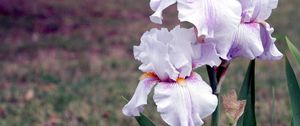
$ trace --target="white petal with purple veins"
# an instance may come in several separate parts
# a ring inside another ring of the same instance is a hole
[[[278,0],[241,0],[241,2],[243,10],[243,21],[245,22],[262,21],[263,21],[269,18],[272,12],[272,8],[273,9],[277,8]]]
[[[236,0],[151,0],[150,5],[153,10],[155,10],[154,14],[150,16],[151,21],[160,24],[162,23],[161,18],[162,20],[162,11],[167,7],[177,2],[178,17],[181,22],[185,22],[186,21],[192,23],[197,29],[197,36],[205,36],[205,41],[215,43],[217,51],[221,58],[225,59],[228,52],[232,43],[233,35],[234,31],[238,28],[238,24],[240,23],[241,19],[241,4]]]
[[[234,42],[228,54],[228,59],[230,59],[241,56],[249,59],[253,59],[262,54],[264,50],[262,43],[262,41],[260,35],[260,25],[257,23],[251,23],[249,24],[241,24],[236,32],[236,36],[235,37]]]
[[[177,2],[175,1],[177,0],[151,0],[150,3],[150,5],[151,9],[155,11],[155,13],[150,16],[150,20],[155,23],[160,24],[162,24],[162,19],[163,19],[162,15],[162,11],[169,6]]]
[[[202,65],[208,64],[212,66],[219,65],[220,61],[219,56],[216,51],[215,43],[204,44],[199,48],[197,47],[196,36],[195,32],[193,28],[188,29],[178,26],[170,31],[164,28],[160,29],[152,29],[144,33],[141,39],[141,44],[138,46],[134,46],[134,57],[138,60],[142,62],[139,69],[144,72],[154,72],[158,76],[160,80],[164,81],[170,79],[175,80],[179,77],[185,78],[190,75],[194,67],[198,67]],[[192,64],[196,62],[196,66]]]
[[[185,14],[188,21],[194,24],[197,28],[199,32],[198,31],[198,36],[201,35],[206,35],[204,41],[208,43],[214,43],[216,46],[216,50],[218,54],[221,58],[225,59],[227,58],[227,54],[232,44],[233,36],[234,38],[234,31],[237,29],[241,19],[241,7],[239,2],[235,0],[222,0],[218,1],[214,0],[203,0],[201,1],[205,3],[200,3],[205,5],[206,9],[201,10],[201,12],[198,17],[202,17],[200,18],[196,18],[191,16],[187,14]],[[192,13],[199,13],[200,10],[196,12],[189,12]],[[197,22],[192,21],[194,20],[193,18],[197,19]],[[202,18],[206,18],[203,21],[202,20]],[[179,13],[181,12],[180,10]],[[205,33],[207,32],[208,34]]]
[[[264,24],[266,25],[261,24],[260,27],[261,25],[261,37],[264,49],[264,50],[263,54],[258,57],[258,59],[267,60],[278,60],[282,58],[283,56],[283,55],[277,48],[275,44],[276,39],[271,36],[271,34],[272,34],[274,30],[269,24]]]
[[[195,115],[198,115],[198,113],[201,119],[205,118],[213,113],[218,103],[218,100],[216,96],[212,94],[212,90],[210,86],[204,82],[199,74],[194,73],[190,80],[186,80],[190,82],[189,83],[188,88],[191,96],[192,104],[192,105],[194,109]]]
[[[142,80],[141,80],[138,85],[133,96],[129,102],[123,107],[122,111],[124,115],[129,116],[140,116],[140,112],[142,112],[144,108],[143,107],[146,103],[147,105],[147,99],[148,95],[151,91],[153,87],[157,82],[157,81],[152,78],[147,78]]]
[[[193,46],[194,55],[193,60],[193,66],[196,67],[201,66],[206,64],[211,66],[211,67],[215,66],[219,66],[221,63],[221,59],[220,59],[218,54],[216,50],[216,47],[214,43],[198,43]]]
[[[196,42],[196,36],[193,29],[192,28],[190,29],[181,28],[178,26],[177,26],[172,30],[170,31],[174,37],[172,41],[170,41],[170,45],[171,49],[170,48],[171,53],[170,54],[170,58],[172,62],[180,73],[179,77],[183,77],[184,78],[188,76],[190,76],[190,74],[192,70],[192,56],[194,55],[193,48],[192,49],[193,44],[191,44]]]
[[[176,80],[177,76],[178,77],[179,73],[173,65],[170,60],[169,55],[169,47],[167,43],[172,39],[172,34],[170,33],[165,29],[160,30],[156,29],[153,29],[148,32],[144,33],[144,34],[141,39],[141,44],[138,46],[134,46],[134,55],[136,59],[141,61],[143,63],[139,68],[141,71],[146,72],[152,72],[156,73],[158,77],[162,80],[165,80],[169,78]]]
[[[222,28],[228,30],[228,32],[232,31],[232,29],[237,28],[237,25],[240,21],[241,8],[239,2],[235,0],[219,0],[221,1],[215,0],[193,0],[189,2],[186,0],[177,0],[178,12],[178,17],[181,22],[186,21],[191,23],[197,28],[198,32],[198,36],[203,35],[207,37],[213,37],[215,33],[214,32],[219,30],[216,29],[221,29],[216,25],[220,25],[228,27],[232,28],[231,29],[231,30],[224,28]]]
[[[172,126],[199,126],[203,124],[202,118],[203,118],[211,114],[215,109],[217,105],[217,96],[213,95],[210,87],[203,81],[199,75],[194,75],[186,80],[185,84],[169,83],[161,82],[156,86],[154,90],[154,94],[153,98],[157,106],[157,109],[160,113],[163,120],[168,124]]]

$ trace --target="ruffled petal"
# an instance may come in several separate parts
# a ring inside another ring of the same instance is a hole
[[[154,79],[156,78],[148,78],[141,80],[138,85],[133,96],[129,102],[123,107],[122,111],[124,115],[129,116],[140,116],[140,112],[142,112],[144,110],[143,107],[146,103],[147,105],[147,99],[148,95],[151,91],[153,87],[157,82],[158,81]]]
[[[194,47],[196,42],[196,36],[195,32],[193,28],[188,29],[184,28],[180,28],[180,26],[177,26],[169,32],[168,30],[164,28],[160,30],[156,29],[153,29],[149,31],[144,33],[141,39],[141,44],[138,46],[134,46],[134,57],[142,62],[142,65],[138,68],[144,72],[153,72],[157,74],[157,75],[162,81],[170,79],[175,80],[179,77],[185,78],[191,74],[193,68],[192,65],[194,55],[199,52],[194,51]],[[207,55],[202,54],[202,59]],[[205,64],[206,62],[201,63]]]
[[[190,79],[186,80],[185,84],[169,83],[164,82],[160,82],[155,88],[154,96],[153,97],[156,104],[158,112],[160,112],[162,119],[168,124],[172,126],[198,126],[203,124],[202,118],[203,118],[211,114],[215,109],[217,105],[217,98],[212,92],[210,88],[201,78],[192,76]]]
[[[180,73],[179,77],[183,77],[184,78],[188,76],[190,76],[192,69],[192,57],[194,54],[192,46],[194,46],[191,44],[196,42],[196,36],[193,28],[188,29],[182,28],[179,27],[181,26],[177,26],[172,30],[170,31],[174,37],[172,41],[170,41],[170,46],[171,48],[170,53],[170,57],[172,64],[174,64],[175,67]]]
[[[134,57],[138,60],[142,62],[139,69],[144,72],[154,72],[158,76],[160,80],[164,81],[170,79],[175,81],[179,77],[184,78],[190,76],[192,69],[203,65],[207,64],[211,66],[218,66],[221,62],[219,55],[216,48],[216,44],[214,43],[207,42],[199,44],[197,41],[197,37],[193,28],[188,29],[178,26],[169,32],[167,29],[153,29],[149,31],[144,33],[141,39],[141,44],[138,46],[134,46]]]
[[[243,21],[246,22],[251,22],[259,20],[259,21],[263,21],[269,18],[272,12],[272,8],[273,9],[277,8],[278,2],[278,0],[241,0],[241,2],[243,10]]]
[[[157,10],[158,6],[159,7],[161,0],[150,0],[150,4],[149,2],[150,7],[153,11]]]
[[[264,50],[262,43],[262,41],[260,35],[260,25],[257,23],[252,23],[248,24],[241,24],[236,32],[236,34],[234,42],[228,54],[228,59],[230,59],[241,56],[249,59],[253,59],[262,54]]]
[[[154,14],[150,16],[151,21],[160,24],[162,23],[162,10],[171,5],[177,2],[178,17],[181,22],[185,22],[186,21],[192,23],[197,29],[197,36],[205,36],[205,41],[215,43],[217,51],[221,58],[225,59],[228,52],[232,43],[233,36],[234,32],[238,27],[241,20],[241,7],[240,3],[236,0],[151,0],[150,5],[153,10],[155,10]]]
[[[226,58],[226,55],[228,52],[232,43],[233,35],[235,30],[237,29],[241,19],[241,6],[239,2],[235,0],[197,0],[190,2],[186,2],[186,0],[178,0],[178,12],[179,12],[178,16],[180,21],[186,21],[192,23],[196,27],[198,32],[197,36],[201,36],[201,35],[205,36],[205,42],[215,43],[217,51],[221,58]]]
[[[267,60],[280,60],[283,56],[283,55],[277,48],[275,44],[276,39],[271,36],[271,34],[272,34],[274,30],[270,25],[266,23],[265,25],[261,24],[260,27],[261,25],[261,31],[260,29],[262,42],[264,49],[264,50],[263,54],[258,57],[258,59]]]
[[[213,38],[209,38],[209,37],[205,39],[206,42],[210,42],[215,43],[217,51],[217,52],[221,58],[226,59],[229,51],[232,44],[232,40],[234,39],[234,31],[238,29],[238,25],[240,24],[241,18],[241,7],[239,2],[235,0],[220,0],[219,4],[223,7],[224,5],[224,9],[221,9],[221,12],[219,12],[217,17],[215,18],[218,20],[216,24],[215,25],[215,31],[214,36]]]
[[[215,7],[213,4],[214,0],[198,0],[189,2],[186,0],[177,0],[178,17],[181,22],[187,21],[188,22],[192,23],[197,28],[198,32],[198,36],[202,35],[209,36],[213,36],[213,32],[212,30],[215,23],[215,20],[214,20],[216,8]]]
[[[187,86],[189,90],[191,96],[192,104],[194,111],[199,114],[195,114],[195,116],[198,115],[201,117],[199,118],[205,118],[213,113],[216,108],[217,104],[218,104],[218,100],[216,96],[212,94],[212,90],[210,86],[204,81],[202,79],[200,75],[194,72],[191,78],[186,81],[188,81],[190,82],[188,86]]]
[[[155,13],[150,16],[150,20],[155,23],[160,24],[162,24],[162,19],[163,19],[162,15],[162,11],[169,6],[175,3],[177,1],[175,0],[151,0],[150,3],[150,5],[151,9],[155,11]]]
[[[169,41],[172,39],[172,35],[165,29],[160,30],[156,29],[153,29],[148,32],[144,33],[141,39],[141,44],[138,46],[134,46],[134,57],[142,62],[142,64],[139,68],[141,71],[146,72],[152,72],[156,73],[158,77],[162,80],[166,80],[170,78],[174,80],[178,77],[179,73],[171,63],[169,56],[169,46],[165,43],[168,43],[164,41]]]
[[[193,58],[193,68],[195,68],[199,67],[203,65],[209,65],[213,67],[214,66],[219,66],[221,63],[221,58],[220,60],[218,53],[217,55],[216,47],[214,43],[198,43],[193,46],[194,55],[195,54]]]

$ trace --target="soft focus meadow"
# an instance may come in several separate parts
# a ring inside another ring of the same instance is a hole
[[[125,117],[120,110],[126,102],[122,96],[129,99],[134,91],[141,73],[137,68],[140,63],[132,58],[132,46],[137,45],[143,32],[153,27],[159,27],[149,21],[148,17],[152,12],[148,5],[149,0],[47,0],[0,0],[0,126],[99,126],[129,126],[138,125],[133,118]],[[257,61],[256,72],[256,111],[258,126],[269,126],[273,119],[276,126],[288,126],[291,119],[287,87],[284,71],[284,60],[273,62],[267,62]],[[300,15],[300,0],[280,0],[278,8],[274,10],[269,22],[275,29],[275,36],[278,40],[276,44],[282,52],[287,52],[283,36],[287,35],[300,49]],[[245,59],[236,59],[231,64],[222,87],[221,94],[233,89],[239,90],[249,61]],[[176,17],[176,6],[171,6],[165,13],[169,17],[164,19],[164,26],[171,28],[179,23]],[[146,106],[145,112],[157,125],[165,125],[155,110],[156,108],[150,97],[149,99],[150,105]],[[208,81],[205,67],[197,70],[204,79]],[[272,88],[275,92],[275,108],[272,112]],[[296,70],[298,77],[300,77],[300,69]]]

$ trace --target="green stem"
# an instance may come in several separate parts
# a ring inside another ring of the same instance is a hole
[[[213,94],[216,94],[217,85],[217,81],[216,74],[213,68],[207,65],[207,67],[206,65],[208,75],[211,88],[212,88]]]
[[[212,115],[211,126],[219,126],[219,122],[220,110],[220,105],[219,107],[220,103],[220,99],[219,101],[218,99],[218,104],[215,111],[214,111]],[[216,94],[217,98],[219,99],[219,94]]]
[[[215,94],[218,98],[219,99],[219,95],[216,93],[217,87],[217,81],[216,74],[213,68],[207,65],[207,67],[206,65],[208,75],[211,88],[212,88],[213,94]],[[220,110],[219,103],[220,99],[219,101],[218,99],[218,104],[215,111],[213,112],[211,122],[211,126],[219,126],[219,118]]]

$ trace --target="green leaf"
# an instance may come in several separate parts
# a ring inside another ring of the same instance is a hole
[[[288,83],[288,88],[291,104],[292,112],[293,124],[296,126],[300,126],[300,93],[299,84],[298,82],[295,74],[288,59],[286,58],[285,57],[286,63],[286,75]]]
[[[145,114],[140,113],[140,116],[136,116],[135,118],[139,124],[141,126],[155,126],[155,124],[148,118],[144,115]]]
[[[216,94],[217,85],[217,81],[216,74],[213,68],[208,65],[206,66],[209,79],[210,85],[214,94]]]
[[[147,117],[142,113],[140,113],[140,116],[135,116],[135,118],[139,124],[141,126],[155,126],[155,124]],[[126,98],[122,96],[121,98],[125,100],[127,102],[128,102],[128,98],[127,100]]]
[[[288,38],[289,37],[286,37],[286,41],[289,49],[292,55],[295,59],[298,64],[298,67],[300,67],[300,52],[299,51],[292,43]]]
[[[237,126],[256,126],[255,107],[255,60],[252,60],[249,64],[248,69],[245,76],[242,86],[240,90],[239,96],[239,100],[246,100],[246,104],[245,109],[243,114],[240,118],[237,123]]]
[[[219,95],[218,95],[216,91],[217,91],[217,81],[216,74],[213,68],[207,65],[208,66],[206,66],[209,79],[210,85],[214,94],[218,97],[218,99],[219,99]],[[220,106],[219,108],[220,101],[221,100],[218,100],[218,104],[215,110],[212,115],[211,122],[211,126],[219,126],[219,120],[220,110]]]

